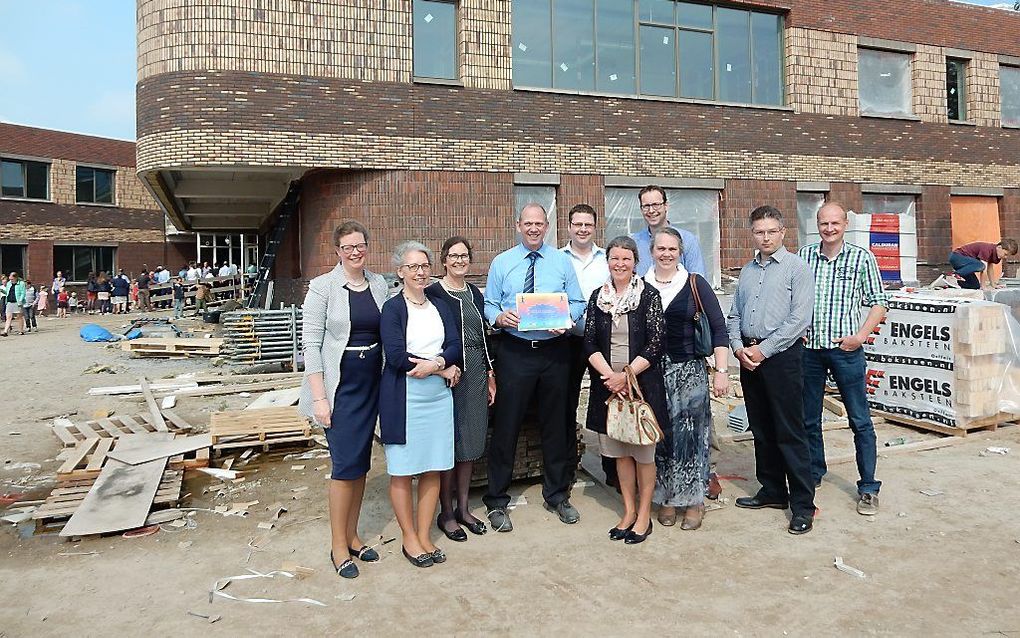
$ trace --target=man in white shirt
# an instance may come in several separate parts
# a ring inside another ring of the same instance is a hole
[[[218,272],[218,277],[226,277],[230,276],[230,267],[228,262],[224,261],[221,267]]]
[[[571,239],[561,250],[568,255],[577,276],[585,300],[589,301],[593,293],[610,279],[606,251],[594,243],[596,231],[597,214],[593,207],[585,203],[580,203],[571,208],[568,215],[568,232]],[[583,339],[585,322],[583,317],[567,335],[570,351],[570,374],[568,382],[567,423],[576,423],[580,391],[584,376],[588,368]],[[615,459],[603,458],[602,466],[606,474],[607,484],[615,487],[617,483]]]
[[[198,268],[196,262],[190,262],[185,277],[189,282],[198,280],[201,272]]]

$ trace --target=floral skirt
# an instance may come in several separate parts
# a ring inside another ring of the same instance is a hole
[[[711,429],[711,413],[707,371],[703,358],[677,363],[668,359],[664,361],[665,383],[670,423],[663,425],[664,438],[655,446],[656,482],[653,499],[657,504],[675,507],[697,506],[704,502],[709,472],[709,440]]]

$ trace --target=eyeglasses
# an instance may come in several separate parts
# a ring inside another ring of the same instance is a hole
[[[594,229],[596,224],[592,223],[576,222],[571,222],[571,226],[580,229]]]
[[[446,258],[450,261],[466,261],[470,259],[470,255],[466,253],[460,254],[462,253],[448,253]]]
[[[783,229],[778,229],[776,230],[760,230],[752,231],[753,235],[758,238],[773,237],[780,235],[783,231]]]
[[[342,245],[338,248],[346,255],[354,254],[355,250],[359,252],[366,252],[368,244],[363,242],[363,243]]]
[[[407,268],[409,271],[423,273],[431,271],[431,264],[426,263],[424,264],[402,264],[400,268]]]
[[[666,206],[665,200],[660,202],[651,203],[645,204],[641,204],[639,208],[643,211],[647,211],[655,209],[660,209]]]

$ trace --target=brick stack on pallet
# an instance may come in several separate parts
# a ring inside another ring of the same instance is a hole
[[[541,439],[541,431],[533,418],[527,418],[522,428],[519,436],[512,476],[512,480],[530,479],[543,476],[543,469]],[[483,458],[474,464],[471,482],[472,487],[488,485],[488,474],[487,459]],[[578,444],[578,461],[583,456],[585,446],[579,430],[577,436]],[[490,427],[486,444],[487,451],[491,444],[491,431]]]
[[[1010,345],[1007,319],[1008,315],[1000,304],[961,305],[957,311],[954,351],[954,407],[961,426],[966,427],[976,421],[991,419],[1009,420],[1009,415],[1000,415],[999,405],[1006,373]]]

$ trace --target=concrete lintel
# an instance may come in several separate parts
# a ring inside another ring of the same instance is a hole
[[[923,186],[917,185],[905,185],[887,184],[867,183],[860,186],[862,194],[910,194],[919,195],[923,194]]]
[[[896,52],[911,53],[916,53],[918,45],[914,43],[870,37],[862,36],[858,38],[858,48],[870,48]]]
[[[968,50],[952,48],[945,48],[944,53],[947,58],[952,58],[970,60],[976,57],[976,52]]]
[[[0,152],[0,157],[5,160],[20,161],[28,161],[48,164],[52,164],[53,160],[52,158],[45,158],[33,156],[21,155],[12,153]]]
[[[638,177],[607,175],[605,181],[605,187],[635,187],[640,188],[651,184],[655,184],[666,189],[689,189],[724,190],[726,180],[714,178],[674,178]]]
[[[1016,66],[1020,66],[1020,57],[1007,55],[999,55],[998,58],[999,63],[1003,65]]]
[[[796,190],[799,192],[829,192],[831,189],[829,182],[802,182],[800,181],[796,183]]]
[[[549,185],[558,186],[561,180],[559,174],[553,173],[514,173],[514,183],[518,185]]]
[[[1004,189],[995,187],[960,186],[950,188],[950,194],[956,196],[977,196],[1000,197],[1004,196]]]

